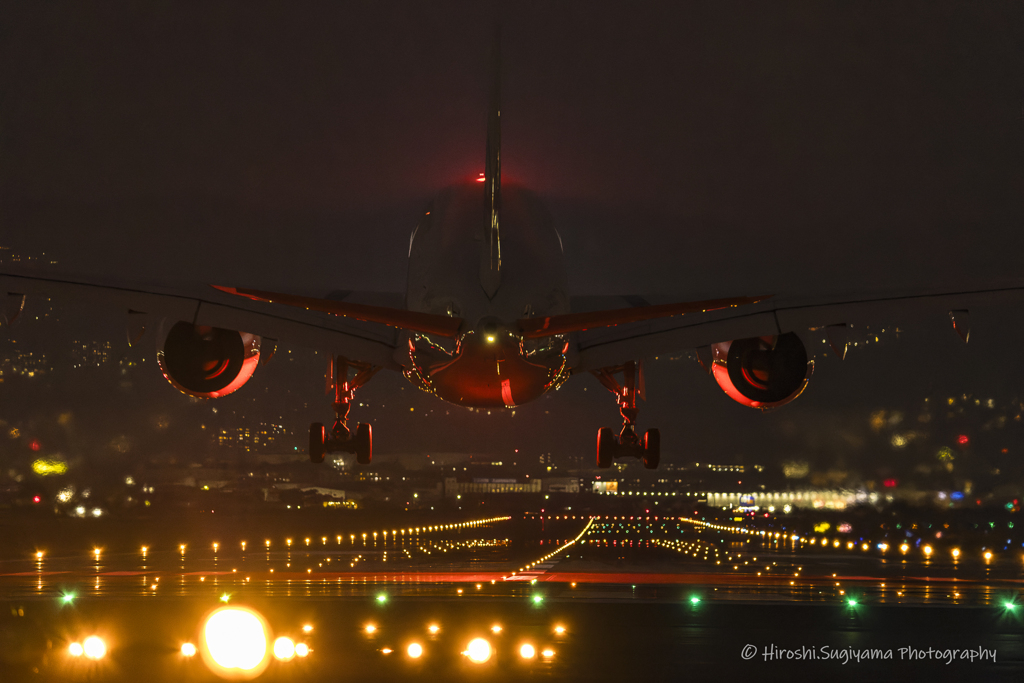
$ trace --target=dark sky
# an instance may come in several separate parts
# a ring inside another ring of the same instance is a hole
[[[675,2],[634,5],[592,2],[515,2],[503,7],[503,171],[544,196],[564,237],[573,293],[670,293],[683,298],[761,292],[816,294],[883,288],[965,286],[1019,277],[1024,253],[1024,82],[1024,6],[1015,2],[959,3]],[[0,244],[59,255],[61,269],[156,281],[226,282],[321,293],[340,288],[402,291],[408,234],[425,202],[440,188],[482,171],[489,42],[496,9],[490,3],[220,3],[195,6],[149,1],[105,7],[79,3],[6,3],[0,10]],[[926,321],[884,348],[821,367],[802,401],[768,416],[735,406],[688,364],[670,364],[650,378],[652,405],[641,416],[641,426],[661,425],[667,450],[683,460],[690,452],[788,450],[808,439],[835,437],[837,424],[863,425],[872,406],[915,403],[932,391],[995,393],[1010,399],[1022,375],[1020,311],[978,314],[970,348],[964,350],[943,321]],[[505,422],[467,430],[455,449],[471,449],[481,440],[590,450],[596,425],[615,423],[615,408],[587,377],[524,412],[531,430]],[[424,430],[426,448],[442,447],[452,430],[441,426]],[[421,445],[381,435],[380,447],[401,452]],[[400,381],[388,378],[366,390],[392,396]]]

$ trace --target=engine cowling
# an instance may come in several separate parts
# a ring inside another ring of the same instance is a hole
[[[712,345],[712,373],[717,383],[730,398],[746,406],[765,410],[783,405],[793,400],[803,392],[813,371],[813,360],[809,361],[804,345],[796,334],[790,332],[781,335],[742,339]]]
[[[163,375],[171,385],[187,395],[199,398],[215,398],[227,395],[237,390],[251,378],[259,362],[261,339],[258,335],[208,326],[197,326],[181,320],[170,325],[165,321],[161,324],[158,336],[157,361]]]

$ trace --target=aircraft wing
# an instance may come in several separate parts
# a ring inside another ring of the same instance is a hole
[[[70,276],[42,273],[0,272],[0,294],[6,301],[0,301],[8,310],[0,310],[7,319],[13,318],[23,301],[29,315],[33,297],[46,296],[71,302],[82,301],[122,309],[127,314],[149,316],[155,321],[163,318],[252,333],[271,339],[345,356],[349,359],[387,368],[399,369],[391,356],[398,343],[398,330],[389,327],[292,307],[270,307],[202,285],[169,289],[154,286],[104,281],[97,278]],[[336,292],[328,295],[328,300],[339,301],[363,300],[370,304],[391,303],[401,296],[373,293]]]
[[[574,369],[589,370],[618,365],[629,360],[681,351],[723,341],[793,332],[800,334],[811,330],[832,332],[845,326],[882,323],[891,325],[922,318],[954,318],[958,333],[966,339],[970,323],[970,310],[998,306],[1024,306],[1024,282],[967,290],[883,292],[810,298],[775,296],[745,305],[583,331],[577,335],[579,362]],[[646,298],[631,297],[591,298],[607,306],[609,300],[631,303],[638,307],[651,306]],[[585,307],[590,298],[580,298]]]

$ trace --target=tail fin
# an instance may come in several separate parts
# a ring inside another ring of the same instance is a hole
[[[485,193],[484,202],[484,239],[481,257],[479,279],[482,287],[489,298],[493,298],[501,283],[501,252],[499,215],[501,202],[500,113],[500,78],[501,74],[500,45],[500,25],[496,25],[492,54],[492,75],[486,150],[484,188]]]

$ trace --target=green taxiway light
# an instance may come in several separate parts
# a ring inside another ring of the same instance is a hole
[[[850,607],[854,607],[858,604],[856,600],[854,599],[851,599],[847,600],[848,604]]]
[[[543,596],[539,595],[535,595],[532,597],[532,601],[536,604],[540,604],[543,600]]]
[[[387,600],[387,595],[385,594],[379,594],[376,598],[377,602],[382,604],[386,602]]]
[[[230,595],[226,593],[221,595],[219,599],[220,599],[221,602],[228,603],[230,599]]]
[[[67,593],[62,595],[62,602],[65,604],[69,604],[73,602],[76,597],[74,593]]]
[[[700,602],[700,598],[695,596],[690,598],[690,603],[694,605],[698,604]]]
[[[1003,604],[1005,608],[1012,611],[1013,610],[1018,606],[1012,602],[1007,602]]]

